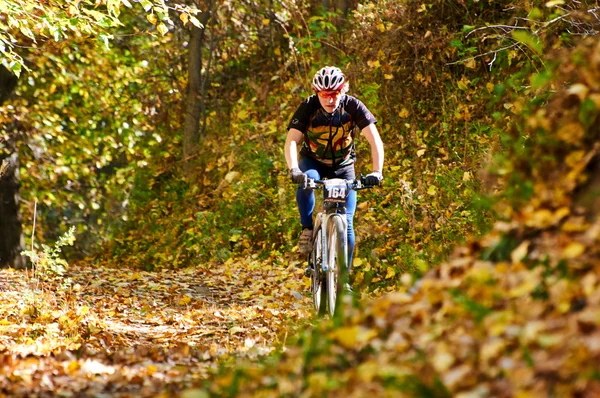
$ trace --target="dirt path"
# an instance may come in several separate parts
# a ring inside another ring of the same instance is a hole
[[[294,264],[284,266],[247,259],[208,268],[150,273],[126,269],[80,264],[69,271],[67,277],[43,281],[25,272],[0,270],[0,396],[20,397],[45,396],[155,396],[160,393],[171,396],[204,380],[211,368],[232,356],[256,356],[268,354],[278,345],[282,345],[291,325],[310,317],[310,301],[306,296],[306,280],[302,278],[302,270]]]

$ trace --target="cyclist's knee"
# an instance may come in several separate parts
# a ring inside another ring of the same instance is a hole
[[[320,180],[320,176],[317,170],[313,169],[310,169],[303,172],[309,177],[307,178],[309,178],[317,180]]]

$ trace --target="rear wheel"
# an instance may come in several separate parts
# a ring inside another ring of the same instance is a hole
[[[330,219],[329,225],[328,257],[327,286],[329,314],[333,316],[338,307],[338,297],[342,290],[343,280],[343,276],[347,266],[347,258],[346,241],[347,233],[344,227],[343,219],[339,216],[335,216]]]
[[[309,260],[312,265],[311,286],[311,290],[313,297],[313,302],[315,310],[318,314],[323,315],[326,311],[326,303],[327,291],[321,265],[322,259],[322,242],[320,230],[317,230],[317,234],[314,240],[313,247]]]

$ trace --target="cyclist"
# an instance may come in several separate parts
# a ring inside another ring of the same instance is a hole
[[[285,155],[292,182],[299,185],[296,195],[302,229],[299,239],[298,249],[301,254],[307,254],[311,252],[313,222],[312,215],[315,204],[314,192],[306,187],[307,178],[315,179],[330,178],[355,179],[354,163],[356,159],[355,148],[356,129],[360,131],[370,144],[372,161],[372,172],[366,176],[366,185],[379,185],[382,180],[382,170],[384,158],[383,144],[376,126],[376,119],[361,101],[347,94],[349,87],[346,77],[338,67],[325,66],[314,75],[312,86],[315,93],[300,104],[288,126],[288,131],[285,147]],[[346,201],[348,229],[348,268],[352,263],[352,258],[355,242],[353,219],[356,207],[356,191],[351,191]],[[297,147],[302,143],[298,160]]]

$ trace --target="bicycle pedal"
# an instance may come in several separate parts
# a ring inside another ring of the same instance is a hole
[[[313,272],[313,268],[309,266],[307,266],[304,271],[304,275],[307,277],[311,277]]]

